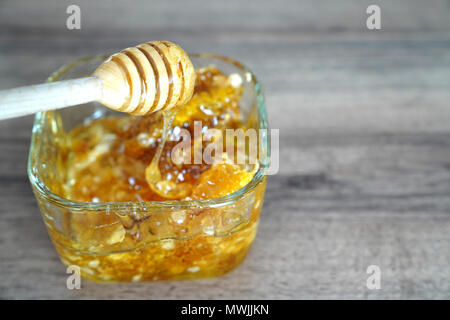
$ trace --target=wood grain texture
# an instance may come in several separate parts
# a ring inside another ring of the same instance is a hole
[[[78,57],[111,52],[149,40],[169,39],[190,51],[216,52],[243,61],[257,74],[264,86],[271,127],[280,129],[280,172],[269,179],[259,231],[250,255],[239,269],[221,278],[202,281],[105,285],[83,282],[81,291],[70,291],[65,288],[66,274],[50,242],[26,176],[26,165],[32,121],[31,117],[0,122],[0,298],[141,299],[201,298],[206,299],[331,299],[450,298],[450,34],[450,1],[343,1],[337,5],[335,1],[190,1],[188,7],[185,1],[134,1],[135,5],[106,1],[77,1],[82,11],[82,30],[70,31],[65,28],[66,8],[71,1],[0,1],[0,89],[40,82],[57,67]],[[376,2],[382,9],[382,31],[368,31],[365,27],[365,8]],[[366,289],[366,267],[373,263],[382,269],[382,289],[373,291]]]

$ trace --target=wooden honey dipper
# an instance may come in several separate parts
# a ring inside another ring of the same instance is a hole
[[[110,56],[96,69],[92,76],[83,78],[22,87],[0,91],[0,120],[10,118],[17,117],[37,112],[77,105],[93,101],[97,101],[114,110],[137,115],[146,115],[161,110],[167,110],[176,106],[185,104],[192,96],[195,83],[195,70],[186,52],[174,43],[167,41],[152,41],[128,48]]]

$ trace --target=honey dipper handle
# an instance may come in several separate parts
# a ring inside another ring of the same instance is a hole
[[[87,77],[83,78],[42,84],[22,87],[0,91],[0,120],[22,116],[42,111],[52,110],[85,103],[101,99],[102,95],[102,81],[96,77]]]

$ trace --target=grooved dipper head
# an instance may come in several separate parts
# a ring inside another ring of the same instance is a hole
[[[102,98],[99,102],[112,109],[137,115],[145,115],[159,110],[172,108],[184,104],[190,100],[193,94],[195,82],[195,70],[186,52],[180,47],[170,41],[152,41],[133,47],[125,49],[111,56],[100,65],[93,74],[102,80],[103,92]]]

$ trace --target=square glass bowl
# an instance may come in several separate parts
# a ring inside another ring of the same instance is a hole
[[[90,103],[86,105],[36,114],[28,165],[28,173],[34,193],[52,241],[63,263],[67,266],[78,266],[82,276],[93,281],[116,282],[194,279],[219,276],[236,268],[245,258],[255,237],[264,196],[270,147],[267,134],[260,135],[259,168],[252,180],[241,189],[225,197],[201,200],[134,202],[84,202],[72,201],[61,196],[66,185],[65,164],[67,153],[60,148],[71,129],[87,120],[108,116],[125,116],[96,103]],[[214,65],[227,75],[239,74],[243,81],[243,94],[240,102],[244,121],[250,128],[267,130],[266,111],[260,85],[253,74],[239,63],[228,58],[206,54],[191,54],[191,60],[196,68]],[[98,56],[75,61],[63,67],[51,75],[47,81],[65,80],[90,75],[106,56]]]

